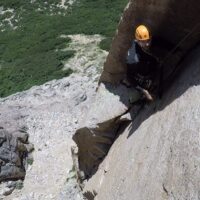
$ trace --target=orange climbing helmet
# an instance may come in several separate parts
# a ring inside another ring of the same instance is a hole
[[[148,29],[145,25],[141,25],[137,27],[135,32],[135,36],[136,40],[143,41],[151,39],[150,36],[150,34]]]

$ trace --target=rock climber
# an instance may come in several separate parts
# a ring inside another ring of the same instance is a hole
[[[149,52],[151,52],[151,44],[152,38],[148,29],[145,25],[141,25],[136,28],[135,35],[135,39],[132,43],[132,47],[128,50],[127,61],[127,75],[126,79],[121,82],[125,84],[129,87],[133,86],[142,94],[144,98],[150,101],[154,100],[153,99],[151,92],[156,84],[157,84],[159,77],[159,71],[158,66],[159,68],[159,62],[157,58]],[[134,104],[135,98],[133,94],[131,98],[130,97],[130,102]]]

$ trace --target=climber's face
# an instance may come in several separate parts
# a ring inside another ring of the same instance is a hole
[[[137,40],[137,42],[139,45],[139,47],[140,45],[142,49],[147,50],[150,48],[151,43],[151,39],[147,40]]]

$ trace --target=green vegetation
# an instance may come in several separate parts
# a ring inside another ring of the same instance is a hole
[[[100,47],[103,49],[109,49],[111,39],[114,33],[122,11],[128,0],[82,0],[76,1],[70,9],[66,10],[59,8],[56,6],[61,0],[48,0],[48,5],[42,0],[38,0],[31,4],[30,1],[16,0],[0,0],[0,5],[5,8],[14,8],[15,16],[20,22],[13,21],[14,26],[18,26],[17,30],[12,30],[9,24],[5,25],[5,31],[0,33],[0,96],[3,97],[19,91],[27,89],[34,85],[39,85],[53,79],[58,79],[67,76],[72,73],[71,69],[63,71],[63,62],[74,55],[74,51],[61,51],[69,44],[70,40],[69,38],[60,38],[60,34],[77,34],[81,33],[86,34],[100,34],[106,36],[106,39],[101,42]],[[2,20],[12,14],[8,12],[0,16]]]
[[[20,181],[17,181],[15,189],[20,190],[23,188],[23,183],[20,179]]]
[[[33,158],[28,158],[27,160],[27,164],[30,165],[32,165],[34,161]]]
[[[71,170],[69,172],[67,177],[66,182],[68,182],[73,179],[77,178],[76,175],[76,171],[74,165]]]

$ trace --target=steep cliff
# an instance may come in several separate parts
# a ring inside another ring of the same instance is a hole
[[[200,137],[199,133],[200,129],[200,103],[199,99],[200,95],[200,67],[199,69],[200,61],[199,55],[200,53],[200,47],[199,47],[183,60],[181,66],[182,72],[173,84],[164,95],[161,100],[158,100],[150,105],[146,105],[137,117],[131,123],[124,132],[120,135],[111,148],[108,155],[100,166],[98,172],[90,180],[87,184],[85,190],[97,194],[95,199],[102,200],[158,200],[170,199],[189,200],[196,200],[200,199],[200,162],[199,158],[200,150]]]
[[[189,2],[185,0],[181,2],[170,0],[163,0],[159,1],[153,0],[130,0],[124,11],[114,38],[99,81],[99,87],[94,104],[90,109],[89,115],[84,118],[90,120],[93,118],[97,119],[92,127],[85,122],[75,134],[74,139],[78,147],[77,155],[78,159],[79,179],[85,180],[89,179],[84,189],[84,193],[88,199],[92,199],[97,195],[101,199],[133,199],[128,194],[134,195],[134,199],[159,199],[171,197],[174,192],[181,197],[183,191],[183,199],[187,199],[187,192],[192,195],[197,194],[187,187],[179,189],[179,184],[184,185],[182,180],[191,179],[191,175],[183,176],[183,178],[177,177],[175,181],[170,182],[170,176],[174,178],[173,172],[179,173],[181,172],[185,173],[194,169],[183,162],[188,159],[183,156],[181,150],[185,153],[190,148],[182,140],[178,138],[179,134],[187,138],[186,142],[191,138],[191,143],[196,141],[195,137],[188,138],[187,132],[197,136],[198,130],[185,128],[186,124],[188,126],[192,123],[185,117],[187,113],[189,119],[193,119],[193,113],[189,113],[192,109],[195,110],[197,106],[191,105],[192,99],[179,100],[188,95],[190,84],[196,84],[197,80],[193,76],[187,77],[190,72],[198,70],[194,62],[194,58],[198,58],[198,51],[189,57],[189,61],[185,60],[183,65],[180,64],[191,51],[198,45],[200,36],[200,25],[198,20],[200,15],[200,6],[194,1]],[[129,93],[125,94],[120,94],[114,90],[120,90],[121,81],[127,76],[128,77],[126,61],[127,52],[133,40],[133,34],[136,27],[140,24],[144,24],[148,26],[151,31],[153,41],[158,40],[159,42],[154,47],[155,51],[150,52],[159,59],[159,70],[160,81],[158,85],[159,89],[159,94],[163,93],[162,99],[145,106],[141,112],[135,112],[135,105],[127,104],[122,98],[129,99]],[[117,126],[119,121],[124,120],[123,114],[130,114],[130,118],[126,116],[126,120],[131,119],[131,125],[127,128],[125,132],[120,130],[122,126]],[[113,94],[118,101],[106,100],[109,93]],[[178,75],[183,73],[183,68],[187,69],[185,77],[178,79]],[[195,188],[199,183],[195,178],[199,176],[194,176],[193,184]],[[102,165],[99,166],[111,146],[109,153]],[[112,144],[120,132],[124,132],[115,142],[112,147]],[[109,116],[111,116],[115,123],[111,125]],[[123,112],[120,110],[121,104],[126,108]],[[152,184],[158,175],[157,185]],[[106,85],[106,91],[101,92],[104,84]],[[154,186],[154,188],[145,188],[147,185]],[[160,168],[152,173],[151,169],[157,169],[155,168]],[[174,158],[175,161],[166,161]],[[160,160],[156,159],[162,154]],[[109,178],[104,180],[104,175]],[[107,87],[110,83],[113,87]],[[138,181],[135,181],[135,177],[138,177]],[[144,177],[150,177],[147,181]],[[195,106],[190,108],[186,105]],[[193,95],[198,96],[195,91]],[[106,147],[102,144],[109,144]],[[106,128],[102,127],[106,123]],[[189,159],[194,159],[190,155]],[[155,187],[159,190],[154,191]],[[181,166],[177,165],[178,161]],[[95,175],[90,179],[93,174]]]

